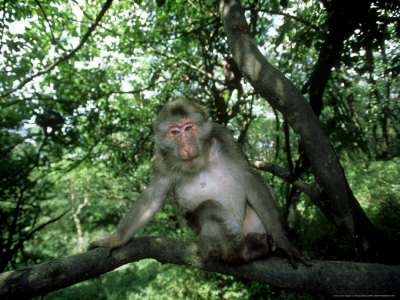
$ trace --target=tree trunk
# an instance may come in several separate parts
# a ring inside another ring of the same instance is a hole
[[[227,39],[234,59],[246,78],[258,93],[268,101],[272,107],[280,111],[287,120],[300,139],[300,143],[309,159],[318,185],[323,188],[325,202],[319,206],[323,211],[334,223],[348,241],[362,253],[368,253],[375,252],[373,248],[376,236],[374,227],[363,211],[349,187],[342,168],[330,143],[309,104],[303,96],[288,79],[268,62],[259,50],[251,35],[239,0],[221,0],[220,11]]]

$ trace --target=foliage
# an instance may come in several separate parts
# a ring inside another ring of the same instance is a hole
[[[295,172],[301,152],[298,140],[291,130],[285,131],[285,119],[268,106],[243,79],[240,83],[244,93],[228,88],[224,80],[224,59],[230,55],[218,12],[218,1],[114,1],[96,25],[95,21],[106,1],[64,1],[29,0],[25,1],[0,1],[0,125],[0,173],[1,269],[6,270],[37,263],[83,251],[90,240],[101,234],[111,233],[148,182],[153,151],[151,122],[164,102],[183,95],[205,106],[213,120],[227,125],[242,144],[245,152],[252,159],[267,160]],[[344,167],[353,191],[374,224],[395,240],[400,238],[398,216],[400,200],[399,185],[400,124],[399,81],[399,4],[395,1],[370,1],[371,6],[362,22],[343,38],[343,46],[332,68],[322,101],[324,107],[319,117]],[[335,10],[342,9],[339,1],[281,1],[247,0],[242,2],[254,37],[265,56],[300,89],[306,86],[331,31],[329,21]],[[88,282],[48,295],[44,298],[140,298],[225,298],[269,298],[312,297],[278,290],[248,281],[176,266],[163,266],[153,261],[144,261]],[[297,224],[293,237],[298,245],[314,258],[331,259],[352,259],[355,255],[325,216],[303,195],[297,201]],[[172,200],[140,234],[166,235],[191,240],[193,236],[180,218]],[[288,184],[269,174],[262,174],[273,184],[282,212],[286,212],[291,189]],[[312,175],[307,168],[296,175],[311,183]]]
[[[400,222],[398,217],[400,212],[400,186],[397,179],[400,174],[399,166],[400,162],[398,157],[388,161],[371,161],[373,162],[364,161],[359,169],[350,171],[348,175],[350,182],[357,197],[365,208],[367,213],[374,222],[377,228],[384,230],[387,234],[391,235],[393,239],[398,239],[400,235]]]

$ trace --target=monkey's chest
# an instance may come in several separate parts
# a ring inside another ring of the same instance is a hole
[[[193,178],[185,179],[179,184],[177,186],[175,190],[175,198],[183,213],[185,213],[193,210],[204,201],[209,199],[218,201],[227,209],[239,217],[243,214],[241,207],[244,207],[245,201],[245,192],[240,182],[227,171],[219,168],[215,168],[212,170],[202,172]]]

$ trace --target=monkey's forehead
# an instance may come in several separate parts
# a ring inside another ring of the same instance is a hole
[[[203,116],[199,113],[195,112],[197,113],[193,113],[188,116],[176,115],[175,116],[171,115],[169,118],[158,123],[159,120],[156,121],[156,126],[158,122],[157,130],[166,130],[172,126],[181,126],[185,123],[192,122],[197,124],[200,125],[206,121]]]

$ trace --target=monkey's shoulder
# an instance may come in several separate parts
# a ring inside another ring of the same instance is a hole
[[[214,137],[225,138],[229,136],[232,137],[232,131],[228,128],[227,127],[217,123],[213,122],[212,123],[212,128],[211,135]]]
[[[234,140],[232,131],[228,128],[219,124],[215,123],[213,123],[213,125],[211,133],[211,138],[215,139],[217,142],[221,144],[226,146],[226,148],[234,146],[234,147],[238,147],[238,143]]]
[[[232,159],[237,163],[243,163],[247,165],[248,161],[242,150],[241,146],[236,141],[233,136],[232,131],[228,128],[217,123],[213,123],[213,129],[211,133],[211,136],[217,144],[219,149],[221,153],[224,157],[228,157]]]

